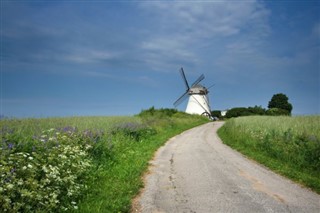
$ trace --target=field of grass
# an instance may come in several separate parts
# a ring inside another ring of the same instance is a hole
[[[189,128],[208,122],[205,118],[198,116],[192,116],[173,110],[157,110],[151,108],[134,117],[79,117],[35,119],[12,119],[0,121],[1,140],[0,149],[0,209],[9,212],[115,212],[129,212],[132,198],[137,194],[142,185],[141,176],[148,166],[148,162],[152,157],[154,152],[171,137]]]
[[[295,117],[281,116],[248,116],[228,120],[222,128],[217,131],[223,142],[253,159],[267,166],[278,173],[288,177],[320,193],[320,116],[299,116]]]

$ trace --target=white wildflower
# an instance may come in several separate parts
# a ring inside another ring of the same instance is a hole
[[[28,157],[29,160],[33,160],[33,157],[29,156],[31,157]]]
[[[21,186],[22,184],[23,186],[23,180],[21,179],[20,178],[17,184]]]
[[[26,170],[28,168],[25,166],[21,169]]]
[[[34,167],[30,164],[28,164],[28,168],[32,168]]]
[[[11,189],[15,186],[12,184],[8,184],[7,187],[9,189]]]

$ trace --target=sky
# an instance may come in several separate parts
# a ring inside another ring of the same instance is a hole
[[[0,115],[7,117],[37,117],[133,115],[153,106],[157,108],[174,108],[173,104],[186,90],[178,69],[182,67],[190,84],[204,73],[205,79],[200,83],[208,87],[214,84],[210,89],[209,97],[212,110],[222,110],[238,107],[261,106],[266,108],[273,95],[279,93],[287,95],[293,107],[293,115],[320,114],[320,1],[301,0],[281,1],[244,0],[240,1],[113,1],[101,0],[97,1],[73,0],[57,1],[17,0],[1,0],[1,41],[1,96]],[[176,108],[185,111],[187,100]]]

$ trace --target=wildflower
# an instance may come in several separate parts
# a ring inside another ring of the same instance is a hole
[[[11,189],[15,186],[12,184],[8,184],[7,187],[9,189]]]
[[[23,180],[21,179],[20,178],[17,184],[21,186],[22,184],[23,186]]]
[[[12,174],[16,171],[15,167],[14,169],[13,167],[10,172]]]
[[[25,166],[21,169],[26,170],[28,168]]]
[[[8,145],[8,149],[13,149],[14,145],[13,143],[9,143]]]
[[[34,167],[30,164],[28,164],[28,168],[32,168]]]
[[[29,160],[33,160],[33,157],[29,156],[31,157],[28,157]]]

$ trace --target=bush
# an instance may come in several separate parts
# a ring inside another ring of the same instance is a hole
[[[266,114],[266,110],[260,106],[256,106],[252,107],[247,107],[249,108],[241,107],[233,108],[227,111],[226,116],[228,118],[244,116],[259,115],[264,115]]]
[[[32,141],[25,142],[25,138],[15,133],[2,133],[2,145],[0,149],[1,154],[0,159],[0,208],[4,211],[12,212],[59,211],[64,211],[78,208],[76,200],[86,188],[85,182],[86,178],[86,174],[91,165],[91,160],[89,154],[94,142],[87,137],[85,139],[74,131],[76,129],[66,129],[67,131],[58,132],[54,128],[43,132],[40,137],[34,137]]]
[[[248,107],[248,112],[252,115],[264,115],[266,114],[266,110],[260,106],[256,106],[252,107]]]
[[[213,117],[218,117],[216,118],[220,119],[222,118],[221,111],[220,110],[214,110],[216,111],[211,111],[212,118]]]
[[[266,112],[266,115],[275,116],[287,115],[288,117],[290,114],[291,113],[286,110],[277,108],[270,108],[272,109],[268,109]]]
[[[228,118],[234,117],[245,116],[251,115],[251,114],[248,110],[247,108],[243,107],[236,107],[238,108],[233,108],[227,111],[226,116]]]

